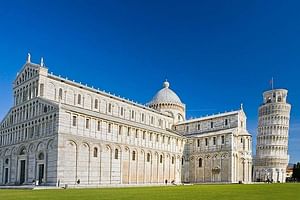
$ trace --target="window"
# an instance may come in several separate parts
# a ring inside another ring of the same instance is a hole
[[[208,138],[205,138],[205,146],[208,146]]]
[[[154,122],[154,117],[152,115],[151,119],[151,123],[153,126]]]
[[[189,126],[186,126],[186,132],[189,132]]]
[[[77,117],[75,116],[73,116],[72,125],[75,126],[76,126],[77,122]]]
[[[112,129],[112,124],[110,122],[108,125],[108,133],[111,133]]]
[[[147,162],[150,162],[151,157],[149,152],[148,154],[147,152]]]
[[[241,143],[243,143],[243,138],[241,138]]]
[[[98,99],[95,99],[94,106],[95,109],[98,109]]]
[[[38,156],[39,161],[40,160],[44,160],[44,153],[41,152]]]
[[[282,101],[282,97],[280,96],[278,96],[278,100],[276,101],[281,102]]]
[[[98,150],[95,146],[93,153],[93,157],[98,157]]]
[[[80,104],[81,104],[81,95],[79,93],[78,96],[77,103]]]
[[[183,166],[184,162],[184,158],[181,159],[181,163]]]
[[[198,165],[201,169],[202,165],[202,158],[199,158],[198,163],[199,161]]]
[[[201,127],[200,124],[198,124],[197,128],[199,131]]]
[[[115,154],[114,158],[117,159],[118,159],[119,150],[117,149],[115,149]]]
[[[225,119],[225,126],[229,125],[228,124],[228,119]]]
[[[200,147],[200,139],[197,139],[197,147]]]
[[[144,115],[145,116],[143,112],[141,118],[142,118],[142,122],[144,122],[144,117],[145,119]]]
[[[159,123],[160,128],[162,125],[162,120],[160,118],[158,121]]]
[[[121,106],[120,115],[123,116],[124,112],[124,108],[122,107]]]
[[[145,139],[146,131],[143,131],[143,136],[142,134],[143,141]]]
[[[225,144],[225,136],[221,136],[222,144]]]
[[[216,145],[216,137],[213,137],[213,145]]]
[[[48,112],[47,111],[47,106],[45,104],[44,109],[44,113]]]
[[[130,133],[131,129],[132,128],[128,127],[127,134],[127,136],[130,136]]]
[[[171,163],[174,164],[175,160],[174,156],[172,156]]]
[[[152,141],[152,139],[153,133],[150,133],[150,135],[149,140]]]
[[[122,126],[119,126],[119,135],[123,134],[122,133]]]
[[[44,96],[44,84],[40,84],[40,96]]]
[[[241,127],[242,129],[244,125],[242,120],[241,122],[240,125],[241,123]]]
[[[211,123],[211,128],[213,128],[213,124],[214,125],[212,121]]]
[[[86,129],[89,129],[90,125],[89,122],[90,124],[90,120],[88,119],[86,119]]]
[[[132,160],[135,161],[136,159],[136,152],[134,150],[132,153]]]
[[[162,163],[163,157],[164,156],[160,155],[160,159],[159,162]]]
[[[131,112],[131,118],[134,119],[135,115],[135,113],[133,109]]]
[[[135,138],[138,138],[138,129],[136,129],[135,134]]]
[[[59,100],[62,100],[63,92],[61,87],[59,90]]]
[[[182,115],[178,114],[178,121],[181,121],[181,116]]]
[[[100,131],[101,127],[101,122],[99,120],[97,123],[97,131]]]
[[[108,111],[110,114],[112,110],[112,106],[110,102],[108,105]]]

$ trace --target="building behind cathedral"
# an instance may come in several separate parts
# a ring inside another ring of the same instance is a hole
[[[70,186],[93,186],[127,184],[162,184],[166,182],[180,183],[184,182],[197,183],[207,183],[211,182],[224,183],[251,182],[252,172],[252,139],[246,128],[246,116],[242,108],[238,110],[190,120],[186,120],[186,107],[174,91],[170,90],[170,85],[166,80],[163,84],[163,88],[145,106],[108,93],[50,74],[44,64],[32,64],[29,58],[18,74],[13,84],[13,97],[14,103],[0,124],[0,185],[25,185],[35,183],[52,186],[68,184]]]

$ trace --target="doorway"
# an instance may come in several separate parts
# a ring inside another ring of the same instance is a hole
[[[43,183],[44,175],[44,164],[39,164],[38,167],[38,177],[39,185]]]
[[[5,178],[4,183],[7,184],[8,182],[8,168],[5,168]]]
[[[25,167],[26,161],[25,160],[21,160],[20,163],[20,184],[23,184],[25,181]]]

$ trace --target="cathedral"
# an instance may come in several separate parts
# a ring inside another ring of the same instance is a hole
[[[114,185],[141,185],[195,183],[248,183],[252,181],[252,138],[247,129],[246,116],[242,107],[237,110],[194,119],[186,120],[186,106],[172,89],[169,82],[165,81],[162,87],[147,104],[139,104],[129,100],[50,73],[42,61],[38,64],[32,63],[29,55],[27,61],[17,75],[13,83],[13,104],[0,124],[0,185],[32,185],[82,187],[94,187]]]

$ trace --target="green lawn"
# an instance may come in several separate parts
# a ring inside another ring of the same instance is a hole
[[[56,190],[22,190],[4,189],[0,190],[0,200],[20,199],[21,200],[34,199],[38,200],[49,199],[53,200],[60,199],[76,200],[113,199],[144,200],[148,199],[155,200],[166,200],[170,199],[191,200],[197,199],[206,200],[261,200],[300,200],[300,184],[271,184],[243,185],[232,184],[228,185],[204,185],[182,186],[158,187],[142,187],[120,188],[110,188],[88,189],[78,189]]]

